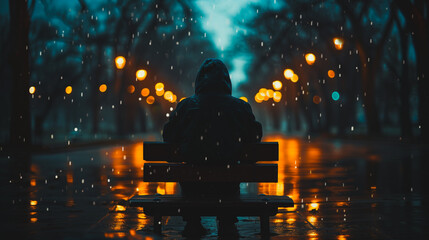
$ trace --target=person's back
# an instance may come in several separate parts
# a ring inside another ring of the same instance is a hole
[[[179,155],[184,162],[195,164],[238,164],[241,156],[241,146],[246,143],[260,142],[262,137],[262,128],[260,123],[256,121],[249,104],[242,100],[231,96],[231,83],[228,71],[225,65],[219,59],[207,59],[200,68],[195,81],[195,95],[181,101],[172,113],[168,122],[164,127],[163,138],[165,142],[173,143],[179,146]],[[212,183],[180,183],[181,189],[184,196],[193,197],[199,197],[208,195],[224,197],[238,196],[239,192],[239,185],[235,183],[216,184]],[[228,216],[218,218],[227,225],[236,222],[235,217]],[[195,217],[184,218],[189,223],[200,219]],[[197,227],[193,226],[188,228],[192,229]]]

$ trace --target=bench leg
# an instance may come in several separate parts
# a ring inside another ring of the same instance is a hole
[[[260,216],[260,225],[261,235],[269,235],[270,231],[269,220],[269,216]]]
[[[155,215],[154,218],[154,232],[158,234],[161,234],[162,224],[162,216],[158,215]]]

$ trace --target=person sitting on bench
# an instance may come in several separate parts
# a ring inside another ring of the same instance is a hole
[[[195,82],[195,94],[179,102],[175,110],[171,113],[170,117],[163,130],[163,138],[165,142],[177,144],[179,148],[179,154],[185,163],[205,165],[226,165],[239,164],[238,160],[241,155],[241,146],[245,143],[251,143],[260,142],[262,137],[262,128],[260,123],[256,121],[250,105],[246,102],[231,95],[232,90],[230,77],[227,68],[221,60],[211,58],[205,60],[198,71]],[[240,195],[239,183],[190,183],[180,182],[181,193],[186,197],[196,198],[201,197],[236,197]],[[237,220],[236,216],[216,216],[219,222],[218,235],[238,235],[235,224]],[[184,216],[183,220],[187,222],[183,235],[200,235],[206,232],[200,221],[200,216]]]

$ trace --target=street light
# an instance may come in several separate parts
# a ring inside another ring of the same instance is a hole
[[[141,91],[141,95],[144,97],[146,97],[150,94],[150,90],[147,88],[143,88]]]
[[[156,91],[160,91],[164,90],[164,84],[160,82],[155,85],[155,89]]]
[[[291,79],[294,73],[293,70],[289,69],[285,69],[284,71],[284,75],[286,79]]]
[[[299,79],[298,75],[297,74],[293,74],[292,78],[291,79],[292,82],[296,83]]]
[[[328,73],[329,78],[334,78],[335,76],[335,71],[331,70],[329,70]]]
[[[276,102],[280,102],[280,101],[282,97],[282,96],[281,92],[277,91],[276,90],[273,94],[273,100]]]
[[[141,69],[137,71],[136,74],[136,78],[141,81],[145,79],[147,75],[147,71],[143,69]]]
[[[67,86],[65,89],[65,93],[67,94],[71,94],[72,90],[72,87],[71,86]]]
[[[343,39],[339,38],[333,38],[333,42],[335,46],[335,47],[337,50],[341,50],[343,47],[343,43],[344,43]]]
[[[276,90],[280,90],[282,87],[282,82],[278,80],[275,81],[274,80],[272,84],[274,89]]]
[[[310,65],[314,64],[314,63],[316,59],[315,55],[312,53],[307,53],[305,56],[306,61],[308,65]]]
[[[126,61],[126,60],[123,56],[119,56],[115,58],[115,63],[117,68],[119,69],[123,69],[125,65]]]
[[[36,90],[37,89],[33,86],[32,85],[29,89],[29,93],[32,94],[34,94]]]
[[[107,85],[105,84],[101,84],[99,87],[99,91],[103,93],[107,90]]]

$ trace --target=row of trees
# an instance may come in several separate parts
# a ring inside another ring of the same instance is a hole
[[[9,30],[9,39],[3,39],[5,50],[12,49],[17,52],[8,51],[11,61],[7,61],[13,68],[10,72],[6,63],[2,69],[2,76],[12,81],[2,81],[2,97],[6,102],[5,108],[8,118],[2,118],[2,128],[6,130],[10,124],[9,138],[12,145],[26,145],[39,139],[58,135],[61,130],[67,134],[75,131],[96,134],[100,132],[100,124],[104,124],[104,131],[119,136],[146,130],[148,117],[152,119],[155,130],[159,130],[165,120],[165,114],[172,105],[153,93],[155,82],[163,82],[166,88],[175,92],[179,98],[193,93],[192,84],[197,70],[204,58],[215,56],[215,51],[210,40],[201,28],[198,8],[188,1],[139,1],[135,0],[117,1],[107,1],[96,4],[89,1],[79,0],[79,5],[64,7],[51,0],[23,1],[10,1],[10,21],[2,21],[2,28]],[[148,105],[139,91],[145,87],[149,88],[156,100],[152,105]],[[120,55],[126,58],[126,66],[120,70],[115,68],[114,58]],[[144,68],[148,74],[144,81],[136,81],[136,69]],[[100,84],[106,84],[108,90],[102,94],[99,90]],[[63,91],[68,85],[73,89],[69,94]],[[29,95],[29,86],[34,86],[35,92]],[[136,89],[131,93],[127,90],[131,84]]]
[[[257,5],[250,11],[257,11],[256,17],[244,25],[250,29],[244,38],[250,50],[256,55],[248,74],[251,83],[247,87],[247,91],[255,93],[259,87],[266,86],[276,79],[283,79],[283,70],[290,67],[300,76],[297,83],[285,81],[285,110],[289,121],[299,128],[301,121],[305,122],[310,132],[329,132],[332,127],[337,127],[340,133],[346,133],[348,129],[362,122],[370,135],[381,135],[388,125],[399,126],[403,137],[409,137],[417,133],[425,138],[429,137],[428,96],[425,92],[429,89],[427,57],[429,53],[427,44],[429,31],[428,13],[429,2],[421,0],[388,0],[376,1],[364,0],[354,1],[331,0],[327,1],[279,1],[275,7],[266,7]],[[304,54],[311,52],[316,55],[316,62],[311,66],[305,63]],[[344,43],[341,50],[335,49],[333,38],[341,38]],[[337,91],[342,95],[337,102],[331,98],[332,91]],[[327,76],[328,70],[332,70],[337,74],[333,80]],[[313,102],[314,95],[320,96],[322,100],[319,105]],[[248,14],[249,9],[245,9],[239,18],[240,23],[243,15]],[[361,110],[364,114],[363,122],[358,120]]]

